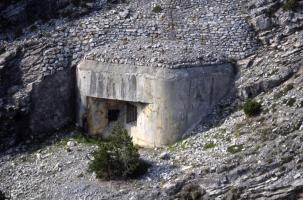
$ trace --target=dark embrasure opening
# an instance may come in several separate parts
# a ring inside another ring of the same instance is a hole
[[[116,121],[118,120],[119,115],[120,111],[118,110],[108,110],[108,118],[109,122]]]

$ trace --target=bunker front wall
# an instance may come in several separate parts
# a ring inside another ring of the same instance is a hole
[[[137,107],[137,122],[134,124],[123,123],[125,127],[133,138],[134,143],[142,146],[149,147],[161,146],[174,143],[201,121],[206,115],[210,113],[214,105],[227,94],[234,84],[234,72],[233,68],[230,64],[188,67],[179,69],[172,69],[112,64],[107,64],[86,60],[79,64],[77,69],[78,103],[78,123],[82,126],[83,116],[92,115],[87,113],[88,110],[87,97],[100,98],[100,102],[105,99],[112,100],[116,100],[134,103]],[[89,122],[90,123],[98,123],[97,116]]]

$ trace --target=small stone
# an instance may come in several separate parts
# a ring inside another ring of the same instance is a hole
[[[68,147],[66,149],[67,152],[72,152],[72,149]]]
[[[72,147],[76,146],[76,142],[72,141],[68,141],[67,144],[68,147]]]
[[[298,173],[294,176],[294,179],[298,179],[302,176],[300,175],[302,174]]]
[[[186,171],[192,169],[194,167],[190,166],[182,166],[181,169],[182,171]]]
[[[160,154],[160,159],[165,160],[169,160],[170,158],[170,154],[167,152],[162,152],[164,153]]]
[[[216,167],[211,167],[210,170],[211,173],[216,172]]]
[[[42,158],[42,155],[39,153],[36,154],[36,159],[39,160],[43,159]]]
[[[270,19],[271,18],[269,18],[264,15],[259,15],[261,16],[256,17],[254,22],[257,29],[258,30],[259,30],[263,31],[268,29],[272,27],[272,23]]]
[[[85,5],[90,8],[93,8],[94,4],[92,3],[86,3]]]
[[[221,184],[228,184],[229,182],[228,178],[229,177],[225,176],[221,178],[220,183]]]
[[[54,168],[55,170],[56,171],[60,171],[58,172],[62,171],[62,167],[60,163],[57,163]]]

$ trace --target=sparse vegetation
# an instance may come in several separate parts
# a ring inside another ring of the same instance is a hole
[[[265,129],[261,129],[260,132],[260,136],[262,141],[264,142],[270,139],[274,139],[271,137],[273,137],[271,128],[263,128]]]
[[[295,86],[291,83],[289,84],[287,84],[284,89],[285,92],[287,92],[293,89],[294,87]]]
[[[241,135],[245,134],[244,128],[246,125],[245,123],[241,122],[237,123],[236,122],[234,129],[234,136],[237,138],[241,137]]]
[[[291,98],[287,100],[286,105],[290,107],[291,107],[295,104],[296,100],[296,98]]]
[[[94,152],[94,159],[89,165],[89,171],[96,173],[97,178],[106,180],[119,179],[135,178],[143,174],[147,171],[149,165],[146,161],[141,160],[138,152],[138,148],[133,145],[131,137],[128,134],[126,130],[118,126],[113,129],[112,135],[107,142],[100,142],[98,145],[99,149]]]
[[[163,9],[162,8],[160,5],[155,5],[157,6],[154,6],[152,11],[155,13],[159,13],[162,12]]]
[[[168,149],[169,151],[173,152],[179,149],[179,148],[183,150],[187,148],[188,147],[187,142],[186,140],[182,140],[177,142],[176,143],[169,146]]]
[[[288,93],[288,91],[292,90],[294,87],[292,83],[291,83],[287,85],[283,88],[284,89],[280,91],[274,95],[274,99],[276,99],[276,100],[280,98]]]
[[[210,149],[215,147],[217,145],[215,143],[211,141],[211,142],[205,144],[203,149],[205,150]]]
[[[274,98],[275,100],[279,99],[283,96],[285,95],[284,91],[280,91],[274,94]]]
[[[101,141],[97,138],[92,137],[82,134],[78,134],[73,137],[71,138],[74,140],[79,143],[92,144],[97,144]]]
[[[242,151],[243,147],[243,145],[231,145],[233,146],[229,146],[227,149],[227,153],[228,152],[232,154],[235,154]]]
[[[283,10],[285,11],[294,10],[298,7],[299,3],[298,0],[286,0],[286,1],[283,6]]]
[[[260,114],[261,110],[261,105],[260,103],[255,101],[251,99],[248,99],[244,104],[244,108],[243,106],[244,112],[245,114],[250,117],[256,116]]]
[[[66,137],[61,140],[57,143],[57,146],[66,146],[69,141],[76,141],[74,142],[90,145],[96,145],[100,143],[101,142],[99,138],[95,137],[93,137],[86,135],[83,133],[80,132],[75,135],[71,137]]]
[[[276,106],[277,108],[277,104],[275,103],[273,103],[271,108],[272,110],[272,112],[276,112],[277,110]]]
[[[220,129],[219,131],[212,135],[213,140],[214,139],[219,140],[227,142],[230,142],[231,141],[231,137],[225,134],[226,130],[227,129]]]
[[[281,158],[282,165],[283,164],[288,163],[292,161],[293,160],[293,156],[285,156]]]

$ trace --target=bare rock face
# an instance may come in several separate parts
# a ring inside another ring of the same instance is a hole
[[[35,54],[28,55],[22,50],[18,48],[7,51],[0,55],[1,66],[0,71],[0,78],[1,82],[0,87],[0,126],[1,144],[0,149],[7,147],[24,140],[33,138],[34,133],[40,133],[44,132],[44,134],[36,134],[35,137],[44,137],[47,130],[56,130],[65,126],[73,121],[74,113],[73,115],[74,105],[74,73],[71,72],[71,68],[60,72],[51,77],[47,77],[42,80],[38,69],[34,67],[39,60]]]
[[[254,27],[258,32],[258,36],[264,45],[274,46],[278,46],[281,39],[290,35],[301,29],[303,24],[302,9],[303,9],[301,0],[297,2],[299,3],[293,8],[286,10],[285,7],[287,1],[278,0],[276,1],[272,0],[266,1],[259,1],[256,0],[252,1],[247,1],[246,5],[248,9],[248,12],[251,18],[251,22],[254,26]]]
[[[254,97],[263,92],[266,92],[280,85],[292,77],[295,73],[299,71],[302,64],[302,33],[301,28],[303,24],[302,11],[302,5],[298,4],[297,8],[285,11],[283,7],[287,1],[269,1],[249,1],[246,5],[251,18],[251,22],[257,32],[258,36],[264,47],[258,51],[253,55],[241,60],[238,60],[237,64],[241,68],[242,74],[238,81],[239,89],[239,96],[242,98]]]
[[[271,18],[269,18],[264,15],[259,15],[261,16],[256,17],[254,23],[254,25],[258,31],[264,31],[270,29],[272,27],[272,23],[270,19]]]
[[[30,120],[29,124],[32,133],[42,133],[48,130],[54,130],[59,129],[65,126],[74,122],[75,98],[75,74],[72,69],[68,69],[57,73],[51,77],[47,77],[40,83],[34,85],[31,94],[31,98],[32,102],[31,105]],[[53,113],[50,116],[49,113]]]
[[[0,55],[0,82],[1,80],[0,89],[0,127],[1,143],[0,150],[5,146],[14,144],[18,137],[19,130],[26,132],[26,119],[26,108],[21,109],[22,105],[26,105],[28,103],[26,98],[16,98],[16,94],[17,96],[19,91],[21,82],[20,79],[21,72],[16,64],[18,61],[20,54],[20,50],[16,48],[5,52]],[[9,123],[13,121],[15,123]]]

